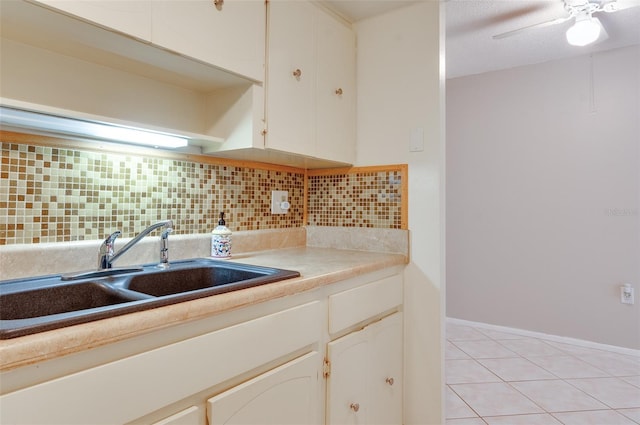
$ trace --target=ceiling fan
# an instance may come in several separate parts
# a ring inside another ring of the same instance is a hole
[[[606,39],[606,32],[603,27],[598,18],[591,16],[594,14],[600,12],[610,13],[631,7],[640,6],[640,2],[636,0],[617,0],[597,2],[591,2],[588,0],[563,0],[565,9],[569,15],[547,21],[527,26],[499,34],[493,36],[493,39],[501,39],[513,36],[529,30],[563,23],[575,19],[574,24],[567,30],[566,35],[568,43],[575,46],[584,46],[592,43],[601,38],[601,32]]]

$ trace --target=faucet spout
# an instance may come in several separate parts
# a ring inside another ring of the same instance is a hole
[[[162,234],[162,238],[163,240],[161,250],[162,263],[168,263],[168,246],[166,240],[170,232],[173,228],[173,220],[164,220],[151,225],[137,235],[116,253],[114,253],[114,246],[115,240],[121,233],[120,231],[116,231],[105,239],[100,248],[98,262],[98,269],[101,270],[112,268],[112,264],[125,253],[136,244],[144,237],[154,230],[162,227],[166,229]],[[163,261],[165,257],[167,261]]]
[[[168,236],[173,231],[173,227],[169,227],[162,231],[161,235],[160,246],[160,267],[168,267],[169,259]]]

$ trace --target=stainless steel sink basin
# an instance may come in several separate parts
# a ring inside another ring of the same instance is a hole
[[[270,283],[299,276],[299,272],[207,259],[198,259],[172,262],[168,269],[161,269],[154,265],[145,266],[140,270],[133,269],[128,273],[117,272],[113,275],[96,278],[89,273],[86,279],[66,281],[59,275],[4,281],[0,281],[0,339],[6,339],[120,315]]]

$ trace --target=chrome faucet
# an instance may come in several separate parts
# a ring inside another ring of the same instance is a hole
[[[98,269],[103,270],[112,268],[112,264],[145,236],[154,230],[161,227],[165,228],[161,235],[160,258],[160,262],[162,266],[166,267],[169,259],[168,254],[168,236],[173,230],[173,220],[166,220],[155,223],[144,230],[137,235],[116,253],[115,250],[115,239],[122,234],[119,230],[109,235],[103,242],[100,247],[98,255]]]

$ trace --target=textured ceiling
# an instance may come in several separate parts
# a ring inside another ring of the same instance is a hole
[[[494,35],[561,17],[567,16],[562,0],[449,0],[445,3],[446,23],[446,61],[447,77],[450,78],[537,63],[632,45],[640,45],[640,0],[617,0],[624,6],[635,6],[609,14],[596,13],[610,38],[585,47],[570,46],[566,41],[565,33],[573,21],[546,27],[532,29],[504,39],[493,40]],[[353,22],[406,6],[417,1],[393,0],[326,0],[330,7]]]
[[[593,15],[599,18],[607,33],[609,38],[585,47],[572,46],[567,43],[565,34],[567,29],[573,24],[572,20],[556,25],[534,28],[503,39],[494,40],[491,36],[526,26],[568,16],[561,0],[530,1],[526,0],[497,1],[493,0],[451,0],[446,3],[446,45],[447,77],[449,78],[536,63],[622,47],[640,43],[640,7],[632,7],[609,14],[603,12]],[[640,6],[640,0],[625,1],[626,5]]]
[[[324,0],[323,2],[328,4],[330,8],[334,10],[351,22],[355,22],[364,19],[382,14],[403,7],[421,0]]]

